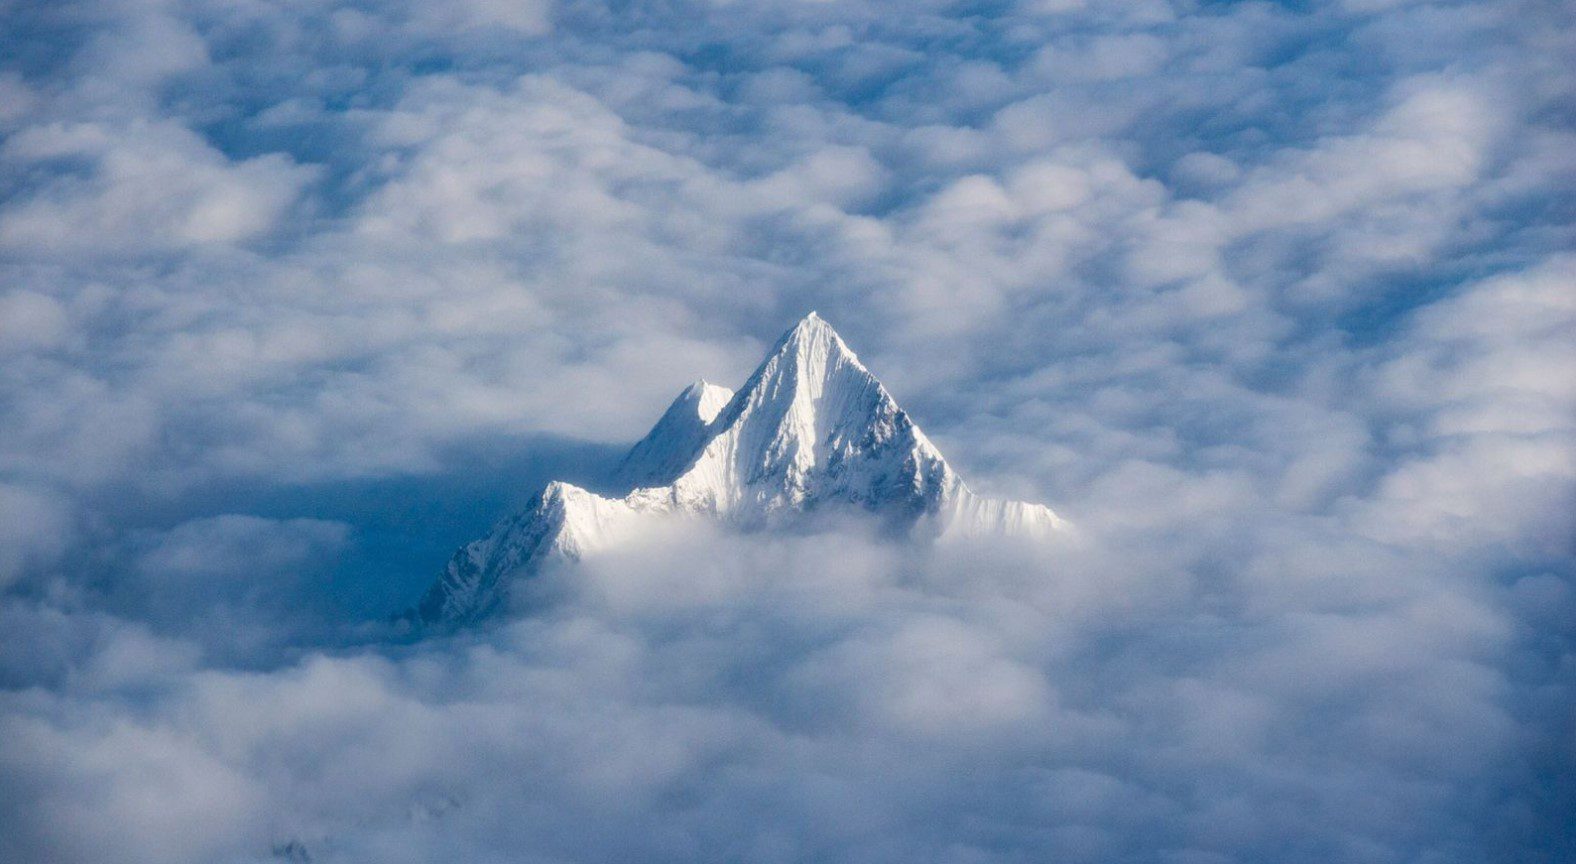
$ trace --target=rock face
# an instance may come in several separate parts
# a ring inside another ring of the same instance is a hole
[[[550,558],[578,559],[617,542],[633,523],[667,514],[688,514],[724,520],[745,529],[771,529],[820,510],[866,510],[891,530],[942,539],[961,536],[1045,536],[1066,526],[1051,510],[1038,504],[988,499],[974,495],[938,451],[826,321],[812,312],[783,336],[738,393],[700,380],[681,393],[647,436],[634,446],[619,468],[619,478],[630,491],[622,498],[607,498],[563,482],[550,483],[524,511],[503,521],[487,536],[460,549],[415,610],[422,622],[455,624],[479,618],[502,606],[513,580],[528,576]]]

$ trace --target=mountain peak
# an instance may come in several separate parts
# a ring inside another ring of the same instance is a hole
[[[710,438],[684,473],[672,481],[672,494],[679,507],[725,513],[744,523],[770,522],[780,513],[802,510],[816,502],[842,501],[873,510],[897,511],[905,518],[934,507],[914,500],[916,495],[938,501],[944,488],[959,482],[941,456],[826,320],[812,312],[788,330],[712,425]]]
[[[815,312],[811,311],[786,332],[779,340],[772,354],[779,354],[791,348],[800,356],[812,355],[818,352],[845,354],[851,358],[855,355],[832,326]]]
[[[616,480],[625,488],[637,488],[664,484],[671,481],[692,459],[695,451],[705,439],[708,428],[733,397],[733,390],[699,379],[681,391],[649,433],[630,450],[616,471]]]
[[[742,396],[728,406],[731,416],[748,409],[750,403],[819,401],[827,389],[829,377],[840,376],[851,380],[851,385],[863,388],[874,387],[884,395],[885,391],[831,325],[813,310],[783,334],[741,390]],[[719,421],[725,425],[734,418],[729,416]]]
[[[734,395],[734,391],[726,387],[713,384],[702,378],[696,380],[683,391],[675,404],[681,403],[692,406],[695,413],[703,425],[711,423]]]
[[[985,499],[973,494],[925,435],[826,321],[812,311],[785,333],[738,393],[699,379],[678,395],[649,434],[633,447],[618,471],[628,495],[611,499],[565,484],[551,484],[527,511],[501,523],[492,534],[461,549],[418,608],[422,620],[464,621],[497,606],[515,575],[529,575],[548,557],[575,559],[617,542],[630,523],[674,513],[715,516],[745,528],[769,526],[815,511],[853,508],[873,514],[893,530],[941,536],[1045,535],[1065,527],[1054,513],[1042,505]]]

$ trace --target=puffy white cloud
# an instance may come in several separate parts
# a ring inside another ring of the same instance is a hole
[[[77,539],[73,516],[69,502],[61,496],[35,486],[7,483],[0,485],[0,587],[4,587],[22,576],[28,569],[54,563]]]
[[[278,230],[279,221],[314,173],[275,153],[233,163],[181,126],[136,124],[125,128],[95,124],[50,125],[17,133],[0,146],[0,161],[9,171],[33,173],[54,163],[81,164],[13,201],[0,216],[0,245],[21,255],[157,251],[185,245],[247,241]]]
[[[1450,580],[1414,580],[1359,608],[1332,611],[1273,587],[1284,608],[1233,617],[1219,607],[1233,595],[1202,573],[1175,583],[1118,548],[917,553],[853,534],[768,539],[679,530],[585,567],[550,574],[530,592],[533,614],[484,633],[402,649],[318,655],[265,672],[211,670],[170,676],[187,661],[160,660],[163,678],[113,676],[166,650],[116,623],[83,674],[59,691],[8,697],[4,759],[15,800],[51,817],[5,839],[9,854],[91,860],[112,850],[125,861],[258,860],[295,842],[316,860],[430,860],[433,855],[686,858],[715,847],[783,861],[814,853],[855,861],[964,856],[1007,861],[1056,853],[1070,860],[1151,859],[1155,854],[1317,860],[1361,849],[1375,856],[1453,854],[1459,835],[1417,833],[1418,813],[1481,827],[1474,783],[1509,789],[1520,777],[1505,759],[1519,732],[1502,704],[1506,680],[1490,665],[1510,644],[1505,618]],[[167,830],[179,818],[202,825],[198,831]]]
[[[918,3],[897,16],[876,4],[246,3],[15,5],[0,12],[13,51],[0,61],[0,505],[0,857],[24,861],[503,860],[1511,860],[1555,857],[1570,800],[1572,466],[1570,171],[1568,21],[1542,7],[1361,3],[1308,9],[1040,2],[984,10]],[[600,443],[628,441],[694,376],[736,383],[784,324],[813,307],[830,317],[977,487],[1052,502],[1080,525],[1081,542],[1049,550],[905,550],[865,536],[773,538],[681,533],[540,581],[509,623],[450,640],[391,645],[378,618],[410,601],[401,586],[563,464],[593,476]]]
[[[60,303],[50,296],[30,291],[15,291],[0,297],[0,350],[19,352],[55,347],[65,340],[70,332],[70,320]]]
[[[1571,299],[1576,270],[1567,256],[1557,256],[1530,270],[1489,279],[1424,310],[1375,374],[1385,406],[1399,414],[1394,433],[1404,455],[1387,475],[1369,511],[1374,530],[1387,539],[1445,544],[1499,542],[1557,556],[1568,550],[1576,475],[1576,454],[1569,444],[1576,436],[1576,386],[1568,373],[1576,359],[1568,334],[1576,324],[1576,303]]]

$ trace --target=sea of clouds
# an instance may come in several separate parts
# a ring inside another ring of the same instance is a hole
[[[0,1],[0,860],[22,862],[1330,862],[1560,862],[1576,854],[1576,141],[1576,20],[1562,2],[793,2]],[[1079,530],[1046,548],[907,548],[847,526],[772,538],[683,524],[521,588],[512,615],[463,633],[413,641],[388,627],[461,544],[555,477],[592,485],[694,377],[737,386],[780,332],[811,308],[828,318],[980,492],[1049,502]]]

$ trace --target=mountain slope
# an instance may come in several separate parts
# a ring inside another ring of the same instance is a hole
[[[974,495],[928,439],[827,322],[812,312],[783,336],[738,393],[701,381],[682,391],[649,434],[634,446],[618,470],[628,494],[611,499],[559,481],[549,485],[524,511],[500,523],[493,532],[459,550],[415,610],[426,623],[456,623],[484,616],[504,603],[510,582],[533,572],[552,556],[574,560],[618,542],[633,523],[667,514],[689,514],[719,519],[746,529],[769,528],[827,508],[870,512],[892,530],[934,537],[1010,535],[1037,537],[1062,529],[1063,523],[1049,508],[1030,503],[987,499]]]
[[[662,485],[668,482],[685,468],[695,452],[706,440],[708,427],[735,394],[732,390],[700,380],[686,388],[670,406],[649,433],[632,448],[619,467],[617,474],[618,481],[627,488]]]

